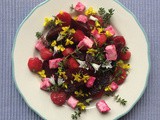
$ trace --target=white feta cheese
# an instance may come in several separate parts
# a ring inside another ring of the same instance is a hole
[[[90,16],[89,19],[95,21],[99,20],[95,17],[93,16],[92,16]]]

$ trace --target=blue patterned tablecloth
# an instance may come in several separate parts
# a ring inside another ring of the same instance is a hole
[[[1,0],[0,7],[0,120],[41,120],[41,118],[32,111],[26,104],[18,92],[12,79],[11,64],[11,53],[14,37],[17,29],[19,25],[22,21],[33,8],[38,4],[45,0]],[[122,118],[120,120],[160,120],[160,96],[159,92],[160,84],[160,66],[159,62],[160,58],[160,41],[159,43],[160,35],[160,0],[119,0],[135,14],[147,33],[149,38],[151,55],[151,71],[147,88],[144,94],[140,100],[130,112]]]

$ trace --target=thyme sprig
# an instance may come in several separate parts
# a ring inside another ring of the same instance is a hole
[[[52,86],[47,88],[47,91],[50,92],[54,91],[58,91],[59,86],[56,84]]]
[[[107,13],[105,9],[101,7],[102,8],[99,8],[98,12],[103,18],[104,23],[109,24],[110,23],[110,19],[114,13],[115,10],[111,8],[110,10],[109,8]]]
[[[121,50],[122,53],[126,53],[127,52],[129,48],[125,46],[125,48],[124,46]]]
[[[106,13],[105,9],[101,7],[102,8],[99,8],[98,12],[100,15],[104,15]]]
[[[42,37],[40,36],[44,35],[40,32],[36,32],[36,36],[38,39]]]
[[[79,50],[85,46],[82,46],[78,48],[77,46],[76,49],[62,60],[65,62],[68,58],[68,57],[73,56],[71,57],[75,57],[72,55],[76,53],[81,51]]]
[[[117,95],[113,98],[115,98],[116,102],[118,102],[123,105],[125,106],[127,102],[126,100],[122,98],[118,95]]]
[[[77,109],[79,110],[75,110],[74,112],[71,116],[72,120],[77,120],[81,115],[81,110]]]
[[[74,10],[74,6],[75,5],[71,4],[70,9],[72,12]]]

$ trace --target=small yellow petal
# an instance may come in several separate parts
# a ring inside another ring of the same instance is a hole
[[[76,30],[72,29],[71,28],[70,33],[74,34],[76,32],[74,31]]]
[[[66,41],[65,45],[68,46],[66,45],[71,45],[75,43],[69,39],[66,39]]]
[[[38,74],[41,76],[39,77],[46,78],[45,71],[46,70],[41,70],[43,71],[39,71]]]
[[[55,20],[55,25],[62,25],[63,22],[58,18]]]
[[[57,50],[64,51],[66,49],[62,46],[64,45],[58,45],[57,48]]]
[[[53,19],[51,18],[45,18],[44,20],[44,24],[43,24],[45,28],[52,20],[53,22]]]
[[[113,90],[109,87],[111,86],[107,86],[105,89],[106,93],[107,91],[111,91]]]
[[[107,37],[111,37],[113,35],[108,31],[106,31],[106,35]]]
[[[51,44],[52,47],[56,46],[57,42],[55,41],[54,40]]]
[[[95,23],[96,27],[99,27],[100,25],[100,24],[97,20]]]
[[[65,31],[65,32],[69,30],[70,26],[66,27],[62,27],[62,30]]]
[[[118,66],[126,70],[130,69],[130,65],[129,64],[125,64],[122,60],[120,60],[115,64]]]
[[[76,21],[78,18],[76,15],[75,17],[72,18]]]
[[[92,15],[96,14],[96,11],[92,8],[94,7],[92,7],[88,8],[85,12],[85,15]]]
[[[103,33],[103,28],[97,28],[99,35],[102,31]]]
[[[63,13],[63,11],[58,12],[62,15]]]

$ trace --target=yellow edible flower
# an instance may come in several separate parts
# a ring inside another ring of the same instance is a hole
[[[115,64],[118,66],[126,70],[130,69],[130,65],[125,63],[123,62],[125,61],[120,60]]]
[[[66,41],[65,45],[68,46],[66,45],[71,45],[75,43],[70,39],[67,38]]]
[[[62,25],[62,23],[65,23],[58,18],[55,20],[55,25]]]
[[[66,27],[62,27],[62,29],[65,33],[66,32],[69,30],[70,26]]]
[[[77,104],[78,108],[79,106],[81,110],[85,110],[86,108],[85,104],[80,102]]]
[[[100,23],[97,21],[95,21],[95,25],[96,27],[100,27]]]
[[[78,16],[74,16],[73,19],[76,21],[78,18]]]
[[[85,83],[89,80],[90,76],[86,74],[85,75],[84,74],[82,78],[80,74],[81,73],[75,73],[77,74],[72,74],[72,76],[73,76],[75,81],[80,82],[84,82]]]
[[[68,78],[65,71],[62,71],[62,69],[58,68],[58,71],[59,77],[64,77],[62,78],[67,79]]]
[[[80,96],[84,97],[83,91],[81,90],[77,91],[74,92],[74,94],[78,97],[82,97]]]
[[[55,40],[51,43],[51,47],[52,47],[56,46],[57,42]]]
[[[63,11],[61,11],[58,13],[62,15],[63,13]]]
[[[63,46],[64,45],[58,45],[57,48],[57,50],[59,50],[63,52],[65,49]]]
[[[71,29],[70,28],[69,33],[74,34],[75,33],[75,29]]]
[[[50,17],[51,18],[46,18],[45,17],[43,26],[45,27],[52,21],[54,20]]]
[[[37,73],[41,76],[39,77],[46,78],[45,70],[42,70]]]
[[[84,77],[82,79],[85,84],[88,80],[89,80],[90,76],[86,74],[82,76]]]
[[[63,32],[62,30],[60,33],[62,36],[66,36],[66,35],[69,30],[70,26],[66,27],[62,27]]]
[[[107,37],[111,37],[113,35],[108,31],[106,31],[106,35]]]
[[[75,81],[80,82],[81,82],[81,78],[82,79],[79,73],[75,73],[77,74],[72,74],[72,76],[73,76]]]
[[[105,89],[106,93],[107,91],[111,91],[113,90],[109,87],[111,86],[109,86],[105,87]]]
[[[96,11],[92,8],[94,7],[90,7],[85,11],[85,15],[92,15],[96,14]]]
[[[102,31],[103,33],[103,28],[101,27],[102,28],[97,28],[99,35]]]
[[[95,56],[95,53],[98,51],[95,49],[91,48],[89,49],[88,49],[86,53],[91,54],[93,56]]]
[[[68,87],[69,86],[65,83],[63,83],[62,86],[63,87],[67,89]]]

